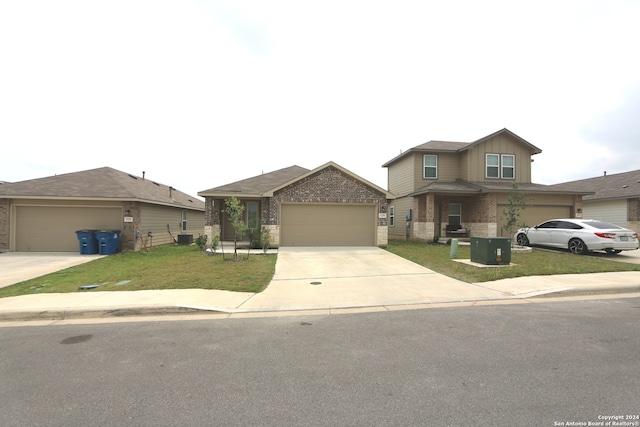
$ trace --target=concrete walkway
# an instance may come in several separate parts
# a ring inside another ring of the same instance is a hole
[[[102,318],[133,315],[180,314],[197,312],[219,313],[225,316],[243,314],[263,315],[308,310],[323,313],[343,312],[347,310],[370,309],[382,310],[417,307],[439,303],[469,302],[523,299],[545,295],[566,295],[640,292],[640,272],[626,272],[525,277],[470,284],[437,273],[379,248],[282,248],[279,252],[275,274],[272,281],[265,291],[256,294],[202,289],[114,292],[89,291],[64,294],[40,294],[0,298],[0,321],[53,320],[76,318]],[[7,258],[3,253],[0,257],[0,269]],[[89,260],[85,254],[80,259]]]

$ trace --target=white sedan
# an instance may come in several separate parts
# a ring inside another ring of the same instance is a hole
[[[589,219],[553,219],[542,223],[534,227],[521,228],[515,232],[515,242],[521,246],[538,245],[567,249],[573,254],[585,254],[593,250],[605,251],[610,254],[619,253],[624,250],[633,250],[639,248],[638,233],[606,222]]]

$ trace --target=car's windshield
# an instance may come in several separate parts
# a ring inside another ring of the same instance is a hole
[[[598,221],[589,221],[585,223],[587,224],[598,229],[622,229],[622,227],[612,224],[604,222]]]

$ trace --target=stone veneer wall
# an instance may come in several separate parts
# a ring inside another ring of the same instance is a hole
[[[134,251],[138,251],[143,248],[143,240],[136,238],[136,231],[140,229],[141,220],[140,209],[140,202],[125,202],[123,205],[123,212],[130,211],[128,216],[133,218],[133,222],[123,222],[121,238],[121,250],[126,251],[132,250]],[[146,242],[147,236],[141,236]]]
[[[204,233],[207,237],[207,242],[211,243],[213,236],[221,234],[221,207],[224,203],[224,199],[215,199],[211,197],[205,197],[205,220]]]

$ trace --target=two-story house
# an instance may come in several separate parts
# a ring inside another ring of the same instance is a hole
[[[505,128],[471,143],[442,141],[430,141],[407,150],[383,165],[388,169],[388,190],[397,197],[389,208],[388,223],[388,235],[390,239],[427,240],[448,236],[464,237],[473,236],[509,236],[505,228],[506,218],[503,213],[509,206],[508,198],[516,183],[518,191],[526,194],[527,199],[526,208],[520,211],[519,222],[532,226],[551,218],[564,218],[581,217],[582,195],[591,193],[554,189],[550,186],[531,183],[532,156],[541,153],[540,149]]]

